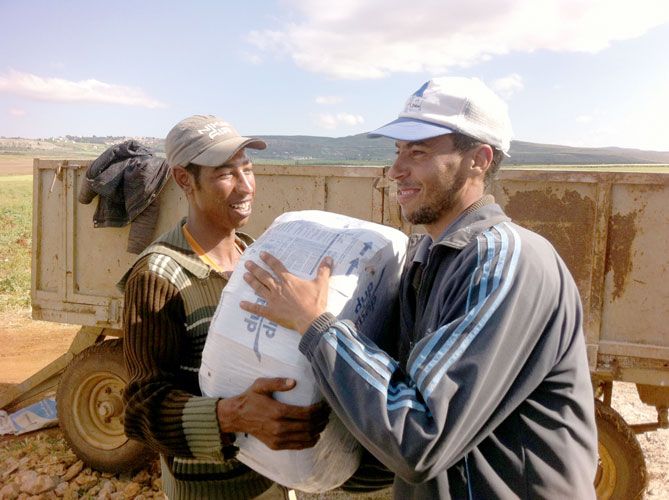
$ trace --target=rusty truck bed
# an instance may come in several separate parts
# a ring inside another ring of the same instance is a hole
[[[502,172],[494,188],[496,198],[515,221],[547,237],[554,245],[571,270],[580,291],[584,307],[584,326],[591,369],[601,377],[652,385],[669,386],[669,210],[669,173],[520,170],[511,169]]]
[[[586,339],[591,370],[601,378],[669,387],[669,173],[610,172],[538,169],[503,169],[493,187],[493,195],[515,221],[551,240],[572,272],[582,296]],[[115,284],[136,257],[125,251],[128,229],[93,228],[92,219],[96,201],[87,206],[77,203],[77,193],[87,162],[35,161],[34,170],[33,272],[32,295],[33,318],[115,329],[120,328],[121,298]],[[256,165],[258,193],[252,221],[245,230],[257,237],[277,215],[285,211],[313,208],[333,211],[398,227],[409,233],[413,229],[400,221],[391,183],[384,178],[384,167]],[[170,180],[162,195],[157,235],[185,215],[186,203],[176,186]]]

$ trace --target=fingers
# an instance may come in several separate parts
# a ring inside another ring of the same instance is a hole
[[[320,263],[317,272],[316,280],[320,283],[328,281],[332,273],[333,267],[333,261],[330,256],[326,256]]]
[[[317,421],[301,421],[281,419],[265,426],[263,434],[256,436],[272,449],[302,449],[311,447],[316,444],[327,424],[329,420]]]
[[[314,419],[321,419],[327,421],[329,420],[329,416],[331,412],[330,406],[324,401],[317,403],[308,407],[312,413]]]
[[[288,271],[281,261],[276,258],[271,254],[267,252],[262,251],[260,254],[261,259],[267,264],[274,273],[280,276],[284,273],[287,273]]]
[[[296,383],[295,379],[285,378],[257,378],[250,387],[250,390],[257,393],[266,395],[271,397],[272,393],[275,392],[289,391],[295,387]]]
[[[266,404],[275,407],[276,418],[287,419],[298,421],[310,421],[318,424],[329,421],[330,408],[326,402],[322,401],[309,406],[300,406],[283,403],[273,399]],[[289,378],[257,378],[248,390],[271,398],[273,392],[284,392],[292,390],[297,384],[296,380]]]
[[[313,447],[329,421],[328,416],[329,409],[325,403],[319,403],[305,407],[281,403],[273,398],[273,393],[292,390],[298,382],[291,378],[257,378],[245,393],[236,397],[220,400],[217,405],[217,414],[222,432],[243,432],[253,435],[273,450],[286,449],[298,450]]]
[[[270,254],[264,251],[259,253],[261,258],[273,272],[271,273],[249,260],[245,263],[245,267],[248,272],[244,276],[245,280],[253,287],[255,291],[259,291],[258,285],[268,289],[272,289],[281,284],[285,280],[281,277],[285,277],[289,272],[285,266],[280,261]]]
[[[251,285],[258,292],[258,286],[263,287],[259,290],[271,288],[281,283],[281,280],[250,260],[245,263],[245,267],[248,272],[244,274],[245,281]]]
[[[269,448],[273,450],[301,450],[310,448],[316,445],[321,435],[314,436],[304,435],[302,436],[278,439],[269,439],[264,441]]]
[[[241,301],[239,305],[240,305],[240,308],[248,312],[258,315],[263,315],[263,310],[264,308],[258,304],[249,302],[247,301]]]
[[[245,263],[245,267],[248,273],[245,273],[245,279],[250,285],[258,284],[266,288],[272,288],[283,283],[292,275],[282,262],[267,252],[261,252],[260,257],[268,266],[274,274],[267,271],[250,260]],[[332,257],[327,256],[322,259],[317,270],[316,280],[323,281],[327,281],[331,275],[334,265]]]
[[[321,433],[327,424],[327,422],[307,422],[288,420],[283,420],[277,423],[277,427],[274,431],[274,433],[277,437],[281,437],[292,440],[309,439]]]

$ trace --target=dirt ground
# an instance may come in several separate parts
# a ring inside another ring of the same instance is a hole
[[[79,327],[31,320],[29,310],[13,313],[0,314],[0,392],[13,384],[19,383],[67,351],[70,343]],[[649,474],[649,486],[647,492],[647,498],[669,499],[669,429],[663,429],[637,436],[645,456]],[[640,402],[633,384],[618,383],[614,384],[613,407],[631,424],[655,421],[657,417],[655,409]]]
[[[33,158],[16,156],[8,156],[0,158],[0,175],[24,175],[33,173]]]
[[[69,325],[30,320],[30,311],[26,309],[18,312],[0,314],[0,386],[18,383],[66,352],[79,327],[74,325]]]

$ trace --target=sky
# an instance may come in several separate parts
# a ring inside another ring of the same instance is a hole
[[[231,123],[243,135],[309,135],[339,137],[368,132],[396,118],[409,95],[434,76],[463,76],[480,78],[508,102],[515,140],[574,146],[599,147],[612,146],[669,151],[669,1],[663,0],[329,0],[162,1],[0,0],[0,136],[36,138],[76,135],[164,137],[175,123],[191,114],[214,114]]]

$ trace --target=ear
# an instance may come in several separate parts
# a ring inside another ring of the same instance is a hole
[[[472,151],[473,152],[471,169],[473,174],[484,176],[491,164],[493,159],[493,150],[491,146],[486,144],[481,144]]]
[[[172,173],[173,177],[176,182],[186,195],[189,195],[193,191],[194,185],[194,178],[190,175],[186,169],[181,166],[174,166],[172,169]]]

